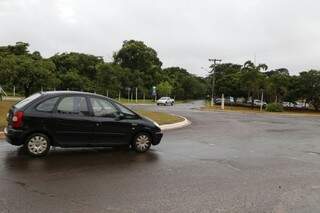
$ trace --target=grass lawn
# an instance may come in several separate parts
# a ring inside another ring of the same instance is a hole
[[[164,124],[176,123],[177,122],[183,121],[184,120],[180,117],[161,112],[154,112],[139,110],[138,113],[151,119],[161,125]],[[6,118],[7,113],[9,109],[12,105],[16,103],[16,101],[4,101],[0,102],[0,131],[4,131],[3,130],[7,123]]]
[[[137,110],[136,112],[143,116],[147,117],[156,122],[160,125],[166,124],[170,124],[180,122],[184,120],[183,118],[173,115],[161,112],[154,112],[141,110]]]
[[[260,112],[260,108],[254,107],[256,108],[251,109],[251,107],[239,106],[225,106],[225,111],[231,111],[248,112]],[[209,105],[207,105],[201,108],[204,110],[215,111],[221,111],[221,105],[213,105],[212,107]],[[263,112],[265,111],[263,108]]]
[[[138,98],[137,103],[135,99],[131,100],[125,99],[126,98],[121,98],[120,103],[125,104],[155,104],[154,100],[150,99],[144,99],[146,100],[140,99],[139,100]],[[114,100],[118,101],[120,100],[116,99]]]
[[[6,125],[7,124],[6,117],[7,114],[9,109],[12,105],[16,103],[16,101],[4,101],[0,102],[0,130],[1,132]]]

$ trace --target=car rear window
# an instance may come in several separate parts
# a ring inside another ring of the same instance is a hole
[[[17,109],[21,109],[22,108],[33,101],[34,100],[41,96],[41,94],[40,93],[36,93],[22,100],[13,106]]]

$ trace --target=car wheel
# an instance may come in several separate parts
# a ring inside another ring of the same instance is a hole
[[[171,106],[175,105],[173,104],[175,103],[171,102]]]
[[[32,134],[26,141],[25,145],[25,149],[29,155],[30,154],[31,156],[38,157],[44,156],[49,152],[50,148],[50,142],[49,138],[45,135],[41,133],[34,133],[36,134]]]
[[[133,142],[133,147],[135,151],[141,153],[145,152],[150,149],[151,143],[151,138],[149,134],[145,133],[138,133]]]

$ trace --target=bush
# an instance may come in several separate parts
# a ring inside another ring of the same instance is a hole
[[[266,111],[271,112],[283,112],[284,110],[282,105],[277,103],[270,103],[272,104],[267,104],[266,109]]]

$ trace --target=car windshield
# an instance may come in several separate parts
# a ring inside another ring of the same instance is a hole
[[[22,100],[13,106],[17,109],[20,109],[28,104],[34,100],[41,96],[41,94],[40,93],[36,93]]]
[[[167,97],[164,97],[160,98],[160,100],[167,100],[169,98]]]

